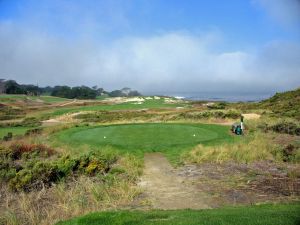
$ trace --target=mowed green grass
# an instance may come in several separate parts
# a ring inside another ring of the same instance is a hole
[[[73,101],[70,99],[63,98],[51,96],[34,96],[18,95],[8,94],[10,95],[5,94],[1,94],[3,95],[0,95],[0,102],[13,102],[17,100],[23,100],[28,99],[33,101],[40,100],[47,103],[58,103],[60,102]]]
[[[206,124],[184,124],[162,123],[148,123],[144,124],[129,124],[89,127],[75,127],[60,132],[54,135],[54,140],[56,140],[60,143],[75,147],[82,145],[87,145],[92,147],[111,146],[125,152],[137,153],[152,152],[162,152],[170,156],[176,156],[184,150],[190,147],[196,146],[198,144],[215,144],[223,142],[232,142],[237,138],[229,134],[229,127],[225,126]]]
[[[200,210],[182,210],[166,211],[162,210],[144,211],[127,211],[105,212],[92,213],[81,217],[58,223],[57,225],[94,225],[98,224],[105,225],[111,225],[109,224],[119,225],[123,224],[130,225],[140,224],[141,225],[164,225],[168,224],[177,225],[251,225],[295,225],[300,224],[300,204],[293,204],[266,205],[243,207],[236,207],[216,209]]]
[[[24,135],[27,130],[31,128],[25,127],[3,127],[5,128],[0,128],[0,138],[2,138],[8,134],[8,132],[12,132],[13,136],[18,135]]]

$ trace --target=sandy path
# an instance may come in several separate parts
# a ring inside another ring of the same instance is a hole
[[[54,126],[67,123],[75,122],[77,120],[73,118],[76,117],[74,116],[84,113],[82,112],[75,112],[77,113],[65,114],[61,116],[58,116],[58,117],[43,121],[42,122],[43,126]],[[86,112],[88,112],[87,110]]]
[[[141,188],[145,191],[144,193],[146,197],[150,202],[153,208],[162,209],[187,209],[185,208],[197,209],[210,208],[209,205],[210,200],[205,194],[196,189],[192,186],[185,184],[182,179],[175,172],[175,171],[168,161],[162,154],[158,153],[150,153],[145,155],[145,166],[144,173],[139,184]]]
[[[77,99],[74,99],[73,101],[65,103],[59,105],[60,107],[72,104],[77,102]]]

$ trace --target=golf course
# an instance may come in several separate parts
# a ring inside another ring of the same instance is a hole
[[[236,0],[230,1],[206,0],[0,0],[0,225],[300,225],[300,0]]]
[[[234,224],[297,224],[299,220],[299,153],[300,141],[298,131],[299,127],[297,105],[291,109],[290,99],[296,100],[300,90],[295,90],[258,103],[235,103],[187,101],[163,96],[148,96],[115,98],[102,96],[93,100],[72,100],[64,98],[43,96],[3,95],[0,126],[0,135],[2,139],[0,146],[0,175],[1,183],[0,224],[52,224],[63,225],[76,224],[80,225],[99,224]],[[240,126],[242,117],[244,129],[241,136],[234,133],[231,125]]]

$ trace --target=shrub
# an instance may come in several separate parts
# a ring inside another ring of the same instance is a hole
[[[279,123],[272,126],[271,129],[276,132],[281,133],[293,134],[295,133],[295,129],[297,128],[296,124],[289,122],[281,122],[283,123]]]
[[[13,178],[15,177],[17,172],[15,168],[9,168],[9,166],[4,164],[6,167],[7,168],[3,168],[1,169],[0,167],[0,180],[6,182],[7,182]]]
[[[286,162],[291,162],[289,161],[295,162],[299,162],[300,160],[300,148],[295,145],[291,144],[288,144],[288,145],[284,147],[282,151],[283,155],[283,160]]]
[[[116,154],[112,152],[104,153],[99,151],[91,152],[78,156],[72,157],[69,155],[58,155],[50,160],[46,161],[38,157],[48,157],[54,153],[54,150],[44,145],[36,145],[20,143],[16,143],[7,148],[6,148],[0,146],[0,181],[4,182],[8,182],[9,186],[12,190],[18,191],[22,190],[26,191],[30,191],[34,189],[40,189],[44,187],[49,187],[53,184],[64,178],[66,178],[73,174],[85,174],[90,176],[99,175],[101,176],[106,174],[110,171],[112,164],[116,162],[117,160]]]
[[[60,158],[60,160],[56,161],[55,164],[57,168],[59,177],[64,177],[70,175],[72,172],[77,170],[80,162],[78,159],[73,159],[68,155]]]
[[[26,117],[28,118],[24,118],[21,122],[8,122],[2,123],[1,122],[0,127],[36,127],[41,125],[42,123],[38,118],[32,117]]]
[[[85,172],[88,174],[94,174],[98,169],[99,166],[101,168],[96,160],[91,160],[93,161],[90,161],[88,165],[85,169]]]
[[[34,117],[28,117],[22,120],[24,121],[21,122],[21,126],[30,127],[40,126],[42,124],[41,121],[38,121],[40,120]]]
[[[224,102],[220,102],[218,103],[212,104],[207,106],[207,108],[212,109],[225,109],[228,104],[229,103]]]
[[[35,129],[30,129],[26,131],[25,136],[27,136],[41,134],[43,130],[42,128],[33,128]]]
[[[232,119],[236,119],[240,117],[241,113],[237,111],[231,110],[227,111],[205,111],[194,113],[196,112],[186,112],[179,114],[179,118],[188,119],[198,120],[199,119],[208,119],[210,118],[223,119],[227,118]]]
[[[48,187],[50,186],[60,178],[59,175],[57,167],[53,164],[49,162],[35,162],[32,167],[28,167],[23,169],[16,173],[16,176],[9,181],[9,185],[11,189],[17,191],[21,190],[28,191],[35,189],[40,189],[44,187]]]
[[[30,170],[29,170],[24,169],[15,174],[17,175],[16,176],[12,178],[9,182],[9,187],[14,190],[20,190],[28,188],[28,184],[32,181],[32,175]]]
[[[236,119],[241,117],[241,113],[237,111],[231,110],[230,110],[225,113],[225,117],[228,118]]]
[[[269,125],[265,123],[259,125],[258,128],[264,131],[264,132],[271,131],[278,133],[281,133],[293,135],[300,135],[300,126],[293,122],[290,122],[282,121],[273,125]]]
[[[17,119],[21,118],[26,115],[25,114],[23,110],[17,108],[13,108],[8,106],[3,106],[5,107],[1,107],[0,116],[0,120],[6,120]]]
[[[6,134],[3,138],[3,141],[8,141],[12,140],[13,136],[12,132],[8,132],[7,135]]]
[[[30,191],[34,189],[40,189],[44,187],[49,187],[54,183],[56,182],[63,177],[56,163],[50,162],[43,162],[36,160],[24,165],[26,167],[22,169],[16,173],[14,177],[11,177],[11,178],[8,183],[10,188],[15,191],[19,191],[22,190],[26,191]]]
[[[90,175],[97,173],[103,174],[108,172],[110,169],[112,164],[116,162],[117,158],[115,154],[104,154],[100,152],[91,152],[89,153],[84,155],[80,157],[79,162],[79,169]]]
[[[55,152],[53,149],[41,144],[32,144],[18,143],[14,143],[9,147],[11,151],[10,152],[10,157],[15,160],[21,158],[23,154],[33,153],[37,153],[40,156],[47,157],[54,154]]]

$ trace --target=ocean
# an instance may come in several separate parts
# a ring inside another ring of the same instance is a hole
[[[151,96],[155,95],[166,96],[174,97],[182,99],[191,100],[217,101],[236,102],[258,102],[265,99],[269,98],[275,94],[275,93],[238,93],[231,92],[233,93],[227,92],[222,93],[210,92],[147,92],[142,94]]]

